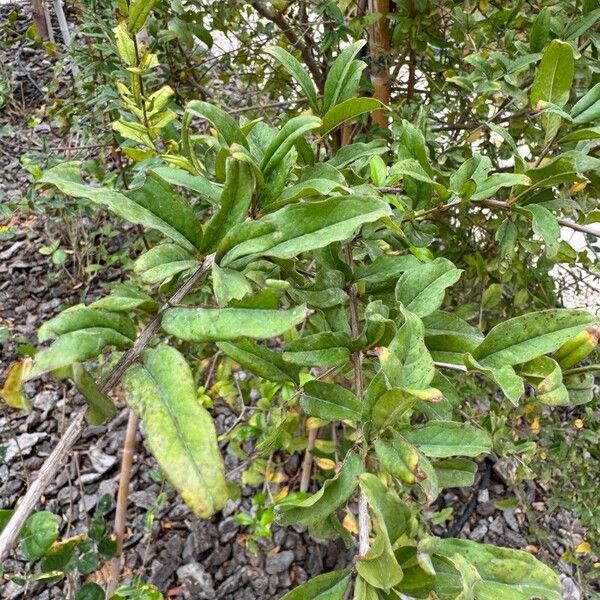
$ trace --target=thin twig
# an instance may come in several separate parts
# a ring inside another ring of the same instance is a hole
[[[313,461],[312,450],[314,449],[318,432],[318,426],[308,430],[308,438],[307,445],[302,466],[300,486],[300,492],[307,492],[309,487]]]
[[[111,561],[109,579],[107,583],[107,596],[111,597],[115,590],[117,585],[121,569],[121,557],[123,549],[123,545],[126,526],[128,499],[130,487],[131,473],[136,444],[136,439],[139,422],[138,418],[134,412],[130,409],[129,413],[126,434],[123,449],[116,506],[114,530],[116,545],[116,549],[115,554]]]
[[[63,461],[81,434],[85,427],[86,408],[82,408],[78,412],[54,449],[44,462],[35,480],[31,485],[2,532],[0,536],[0,562],[5,560],[27,518],[34,509],[45,489],[54,479]],[[211,269],[214,261],[214,255],[208,255],[194,273],[161,308],[157,314],[149,323],[137,339],[133,347],[124,354],[99,387],[104,394],[109,393],[121,379],[124,373],[137,359],[159,328],[163,313],[168,308],[182,300],[188,293]]]

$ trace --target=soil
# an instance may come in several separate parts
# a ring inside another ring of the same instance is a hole
[[[155,584],[168,598],[257,600],[278,598],[313,575],[350,565],[354,549],[347,550],[340,541],[315,541],[301,528],[273,528],[273,538],[260,541],[256,555],[246,549],[247,532],[232,517],[239,511],[251,512],[254,489],[242,486],[242,498],[228,503],[224,510],[204,522],[193,517],[171,488],[156,479],[156,465],[139,435],[132,476],[124,572],[127,578],[138,576]],[[9,338],[1,347],[0,378],[26,344],[35,344],[37,327],[65,307],[100,295],[111,270],[94,279],[63,271],[39,250],[60,236],[65,224],[60,218],[48,219],[21,201],[21,207],[2,221],[0,244],[0,327],[8,328]],[[547,492],[530,483],[518,492],[527,495],[532,510],[499,510],[496,501],[515,497],[515,490],[508,487],[489,461],[482,464],[475,490],[448,490],[432,510],[453,507],[453,518],[433,528],[437,535],[452,533],[458,536],[531,551],[561,573],[565,600],[589,598],[580,588],[573,565],[559,559],[565,550],[572,550],[585,539],[585,532],[568,511],[547,511]],[[0,445],[6,449],[0,465],[0,509],[15,506],[79,406],[69,390],[57,380],[48,379],[28,384],[26,390],[33,402],[32,412],[14,411],[0,404]],[[116,496],[121,448],[124,442],[127,411],[124,407],[108,425],[87,428],[39,506],[61,516],[63,538],[87,531],[96,506],[104,495]],[[40,93],[53,65],[44,52],[21,43],[1,50],[0,62],[8,73],[13,98],[0,113],[0,127],[9,124],[13,131],[0,140],[0,169],[5,206],[15,206],[30,185],[30,178],[19,162],[19,156],[29,148],[48,143],[56,147],[65,143],[43,121],[31,128],[24,123],[45,101]],[[101,567],[79,581],[74,575],[55,586],[32,584],[24,587],[8,581],[2,589],[2,598],[35,598],[43,600],[71,597],[83,579],[105,582],[107,569]],[[214,415],[218,432],[225,432],[238,417],[224,401],[216,400]],[[22,571],[25,565],[14,558],[4,564],[6,574]],[[292,475],[300,469],[300,457],[292,456],[284,467]],[[0,6],[0,23],[18,5]],[[229,470],[239,467],[239,460],[228,454],[225,459]],[[534,527],[549,532],[545,541],[532,533]],[[22,31],[28,25],[21,16],[15,26]],[[109,526],[115,513],[108,512]]]

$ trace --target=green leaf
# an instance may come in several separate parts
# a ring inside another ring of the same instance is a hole
[[[353,278],[354,282],[364,284],[369,291],[379,290],[396,284],[397,281],[401,274],[411,269],[415,269],[423,265],[416,257],[411,254],[401,255],[400,256],[394,255],[383,254],[378,256],[371,262],[357,266],[353,274]]]
[[[122,22],[112,30],[115,35],[117,49],[119,56],[127,66],[135,66],[137,61],[134,41],[129,33],[125,22]]]
[[[294,56],[281,47],[275,46],[265,50],[266,53],[274,57],[288,72],[300,86],[306,97],[310,107],[315,114],[320,113],[314,84],[308,72]]]
[[[524,209],[532,215],[532,226],[533,232],[541,237],[544,241],[546,245],[546,254],[551,258],[555,257],[558,252],[559,247],[560,227],[555,217],[548,209],[541,205],[537,204],[528,204]]]
[[[453,539],[426,538],[419,543],[419,551],[440,556],[452,560],[460,556],[476,569],[477,575],[472,592],[472,598],[486,600],[496,598],[505,600],[530,600],[535,597],[544,600],[560,600],[562,596],[559,579],[550,568],[537,560],[527,552],[477,543],[469,540]]]
[[[285,382],[290,381],[298,383],[298,369],[284,360],[280,354],[256,343],[250,340],[240,340],[236,342],[221,342],[217,343],[218,348],[223,352],[241,365],[255,374],[269,381]]]
[[[472,200],[476,201],[488,198],[492,196],[498,192],[498,190],[504,187],[511,187],[519,185],[530,186],[531,182],[530,178],[525,175],[516,173],[500,173],[496,174],[493,174],[482,181],[477,183],[476,190],[471,197]]]
[[[594,397],[594,389],[595,379],[593,373],[582,373],[566,376],[564,377],[563,382],[567,389],[569,396],[569,405],[576,406],[590,402]]]
[[[124,384],[128,404],[142,420],[147,444],[170,482],[177,489],[188,506],[200,517],[207,518],[222,508],[228,497],[223,462],[218,448],[215,427],[209,414],[198,402],[194,380],[190,369],[182,355],[172,348],[162,345],[154,349],[144,351],[143,366],[133,366],[125,373]]]
[[[120,134],[124,138],[146,147],[146,149],[154,149],[154,144],[149,134],[147,127],[137,122],[127,121],[123,119],[120,119],[112,123],[112,129]],[[145,157],[149,156],[147,154],[143,153],[141,153]]]
[[[600,137],[600,127],[586,127],[572,132],[564,136],[559,140],[559,144],[565,143],[599,139]],[[600,110],[599,113],[600,116]]]
[[[345,168],[362,159],[365,160],[373,156],[386,154],[388,150],[385,140],[374,140],[368,143],[356,143],[345,146],[338,150],[334,156],[327,161],[327,164],[335,167],[341,169]]]
[[[72,365],[72,374],[74,383],[78,390],[84,397],[88,405],[87,417],[88,421],[91,425],[99,425],[115,415],[117,410],[111,398],[102,392],[93,378],[79,362]]]
[[[282,525],[298,523],[309,525],[323,521],[331,514],[346,503],[358,485],[358,477],[363,471],[362,459],[353,451],[349,451],[339,473],[331,479],[327,480],[319,491],[303,500],[285,499],[275,507],[275,514],[278,521]]]
[[[497,367],[487,367],[475,360],[471,354],[467,353],[464,357],[464,363],[468,369],[478,371],[484,374],[500,387],[505,396],[516,406],[519,400],[524,395],[524,386],[523,379],[517,374],[512,366],[508,365]]]
[[[192,117],[199,117],[205,119],[211,123],[228,147],[236,143],[248,149],[248,142],[235,121],[230,115],[220,108],[206,102],[197,100],[193,100],[187,104],[183,121],[182,130],[188,130]],[[185,142],[189,145],[189,141]]]
[[[231,228],[245,220],[252,200],[254,181],[251,166],[247,163],[229,157],[226,161],[226,169],[225,184],[219,200],[219,206],[217,211],[211,218],[205,227],[202,248],[202,252],[209,253],[214,251],[221,240]]]
[[[420,317],[428,315],[440,307],[444,298],[446,288],[456,283],[462,274],[462,270],[457,269],[452,262],[444,258],[437,258],[431,262],[423,264],[407,271],[400,278],[396,286],[396,299],[404,304],[406,309]]]
[[[336,384],[310,380],[304,386],[304,393],[301,397],[300,401],[300,405],[306,414],[330,421],[340,421],[344,420],[359,421],[361,417],[362,406],[354,393]]]
[[[233,308],[222,308],[218,309],[204,308],[172,308],[165,311],[162,321],[162,327],[165,332],[186,341],[203,342],[228,341],[246,337],[257,339],[265,339],[275,337],[282,334],[305,319],[307,314],[305,305],[286,310],[276,310]]]
[[[319,575],[310,579],[310,580],[287,593],[281,600],[343,600],[351,581],[351,577],[348,569],[343,569]]]
[[[328,179],[318,178],[320,179],[309,179],[298,183],[285,189],[280,195],[279,199],[269,204],[269,212],[273,210],[294,202],[296,202],[306,197],[330,196],[333,192],[348,193],[352,190],[338,182]]]
[[[354,591],[353,596],[353,600],[379,600],[380,596],[376,588],[367,583],[362,577],[358,576],[355,581]]]
[[[59,531],[59,521],[57,516],[48,511],[39,511],[30,516],[26,521],[19,535],[20,544],[19,549],[28,561],[34,561],[44,556],[58,537]]]
[[[135,224],[139,224],[159,231],[188,250],[193,250],[201,246],[202,232],[193,210],[183,198],[174,192],[166,182],[152,172],[147,173],[145,182],[141,187],[123,194],[112,189],[92,187],[83,183],[80,176],[80,164],[76,162],[65,162],[44,172],[38,183],[44,183],[53,185],[66,195],[86,199],[107,207],[118,216]]]
[[[425,330],[425,344],[435,361],[462,365],[464,353],[471,352],[480,344],[484,337],[480,331],[453,313],[441,311],[435,311],[423,319]]]
[[[470,487],[474,484],[475,476],[477,472],[477,463],[467,459],[455,458],[435,462],[434,466],[440,488],[466,487]]]
[[[416,476],[419,464],[419,454],[414,446],[401,436],[397,432],[393,431],[390,439],[380,439],[376,440],[374,447],[376,455],[382,466],[386,471],[404,483],[411,485],[416,482]]]
[[[320,134],[325,135],[333,130],[346,121],[353,119],[362,114],[371,112],[381,106],[381,102],[374,98],[361,97],[359,98],[351,98],[331,107],[322,118],[322,125],[320,129]]]
[[[322,201],[289,205],[262,218],[237,225],[225,238],[217,253],[217,260],[221,266],[226,266],[244,257],[263,256],[282,258],[291,258],[301,253],[324,247],[335,241],[346,240],[363,224],[375,221],[383,216],[392,214],[388,204],[372,197],[352,196],[337,196]]]
[[[250,281],[240,272],[229,269],[222,269],[217,264],[213,264],[212,271],[213,288],[216,299],[219,306],[226,306],[233,300],[240,300],[247,296],[252,294],[252,287]]]
[[[98,584],[89,582],[82,585],[82,586],[78,591],[75,600],[105,600],[105,592]]]
[[[472,353],[474,358],[486,367],[501,367],[523,363],[558,349],[561,345],[587,327],[597,321],[595,316],[583,310],[561,309],[549,309],[519,316],[502,322],[496,326],[489,332],[484,340]]]
[[[273,170],[275,170],[300,137],[309,131],[321,127],[322,123],[320,118],[313,116],[301,115],[288,120],[268,146],[265,152],[260,168],[266,178]]]
[[[340,52],[336,59],[332,63],[326,79],[324,88],[323,111],[326,114],[330,108],[336,105],[344,87],[348,73],[356,56],[362,47],[366,44],[366,40],[360,40],[352,44]]]
[[[540,101],[550,102],[561,108],[567,103],[574,75],[574,62],[573,49],[569,43],[554,39],[545,49],[532,86],[530,94],[531,106],[536,109]],[[546,132],[546,140],[551,139],[559,129],[561,121],[559,115],[545,114],[542,118]]]
[[[455,456],[468,456],[473,457],[482,454],[488,454],[491,450],[491,440],[488,433],[470,424],[451,421],[432,421],[424,425],[412,427],[402,430],[402,435],[410,442],[418,446],[425,455],[430,457],[443,458]]]
[[[390,541],[385,531],[379,531],[366,554],[360,556],[356,562],[356,569],[360,576],[368,583],[376,588],[388,591],[402,580],[403,576],[403,572],[395,557],[391,547]]]
[[[202,175],[193,175],[184,170],[168,166],[163,167],[158,167],[153,169],[154,173],[169,183],[175,186],[179,186],[195,192],[213,204],[217,204],[221,196],[222,190],[220,186],[210,181]]]
[[[346,334],[339,332],[323,332],[301,337],[287,343],[283,355],[284,360],[292,365],[325,368],[342,366],[349,360],[351,339]]]
[[[542,356],[526,363],[519,368],[519,374],[527,379],[527,381],[536,389],[536,399],[545,404],[552,406],[563,406],[569,404],[569,394],[567,389],[563,382],[563,377],[561,369],[558,363],[553,359],[547,356]]]
[[[537,15],[532,25],[529,37],[529,48],[532,53],[541,52],[546,44],[550,33],[551,25],[551,14],[550,7],[546,6]]]
[[[403,311],[405,320],[398,330],[388,348],[383,348],[380,354],[380,361],[384,372],[388,380],[393,387],[397,387],[414,390],[424,389],[428,387],[435,373],[433,361],[425,345],[424,338],[424,324],[416,315],[408,311]]]
[[[198,260],[184,248],[176,244],[170,243],[164,243],[150,249],[139,257],[134,264],[134,270],[141,278],[146,283],[152,284],[161,283],[177,274],[198,267]]]
[[[41,326],[38,332],[38,339],[42,342],[51,339],[56,339],[49,348],[41,350],[36,354],[34,365],[27,375],[28,380],[48,371],[71,365],[76,362],[83,362],[99,355],[106,346],[114,346],[119,350],[128,349],[136,338],[136,330],[130,319],[124,315],[88,307],[76,306],[64,311]]]
[[[566,40],[575,40],[585,33],[589,29],[600,19],[600,7],[580,17],[576,17],[573,21],[565,30],[562,37]]]
[[[133,0],[129,3],[128,20],[128,26],[130,31],[134,34],[138,32],[143,28],[149,13],[153,7],[155,0]]]
[[[138,288],[133,283],[117,283],[111,290],[109,295],[96,301],[89,306],[95,308],[113,312],[128,312],[137,309],[152,313],[156,312],[159,307],[157,302],[150,296]]]
[[[574,124],[580,124],[594,121],[600,117],[600,83],[597,83],[589,90],[583,96],[572,108],[570,112]]]

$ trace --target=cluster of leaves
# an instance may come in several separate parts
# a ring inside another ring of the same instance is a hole
[[[103,420],[115,409],[82,366],[109,348],[124,352],[135,344],[140,326],[158,315],[162,334],[123,377],[127,403],[142,419],[147,445],[183,499],[200,518],[215,514],[235,492],[226,474],[210,412],[199,398],[192,358],[215,349],[272,386],[257,414],[226,436],[232,452],[241,453],[240,441],[257,440],[245,482],[271,481],[270,461],[275,453],[303,451],[308,445],[306,431],[318,432],[313,455],[322,461],[322,484],[315,494],[279,492],[270,506],[237,518],[257,536],[269,534],[271,522],[306,525],[315,538],[339,536],[351,547],[355,541],[339,512],[358,522],[359,552],[354,568],[318,576],[288,595],[288,600],[321,597],[341,600],[353,583],[355,600],[376,600],[402,594],[417,598],[561,598],[557,575],[526,552],[429,535],[423,513],[444,488],[473,486],[479,458],[493,449],[489,430],[458,419],[459,392],[447,371],[463,371],[489,379],[515,407],[529,387],[536,403],[549,406],[582,405],[593,399],[594,369],[579,368],[598,342],[597,317],[584,311],[554,308],[553,299],[533,295],[533,290],[551,290],[546,272],[553,263],[575,261],[578,255],[560,238],[558,212],[588,221],[600,161],[593,156],[600,117],[600,82],[593,86],[576,42],[589,28],[566,23],[563,16],[546,8],[536,16],[528,44],[509,38],[503,51],[478,50],[464,59],[473,68],[465,75],[450,74],[458,55],[426,52],[430,45],[444,48],[470,35],[476,50],[486,36],[522,17],[518,10],[499,9],[492,18],[476,22],[457,5],[453,13],[456,25],[446,36],[436,35],[434,3],[422,3],[415,15],[397,17],[393,34],[399,38],[410,22],[409,52],[426,51],[422,68],[443,80],[436,102],[416,119],[396,119],[390,129],[391,140],[364,138],[343,145],[339,129],[381,107],[379,100],[358,96],[366,63],[357,58],[364,43],[357,40],[339,52],[321,83],[282,45],[265,51],[299,86],[310,111],[285,114],[277,128],[259,119],[235,119],[220,107],[196,99],[187,103],[180,125],[170,86],[147,89],[160,60],[137,41],[153,2],[120,3],[121,22],[114,30],[117,50],[129,78],[118,83],[123,110],[112,126],[123,140],[122,150],[136,166],[131,189],[88,184],[79,162],[62,163],[42,173],[37,184],[102,207],[152,233],[155,244],[136,259],[132,276],[94,304],[67,309],[40,328],[39,340],[52,342],[36,354],[33,366],[17,365],[5,394],[22,405],[21,381],[51,372],[70,379],[89,401],[91,420]],[[467,98],[474,111],[469,143],[442,134],[434,141],[435,122],[445,100],[450,119]],[[527,108],[505,128],[488,112],[500,102],[502,106],[526,102]],[[163,303],[163,299],[189,280],[197,285],[178,306]],[[587,83],[575,99],[569,94],[578,68]],[[341,40],[322,37],[326,51]],[[530,164],[520,155],[523,144],[534,159]],[[539,265],[539,279],[532,278],[529,264]],[[354,23],[339,35],[363,31]],[[482,242],[491,242],[486,252],[472,249]],[[358,494],[359,515],[354,519],[354,498]],[[333,21],[340,16],[326,3]]]

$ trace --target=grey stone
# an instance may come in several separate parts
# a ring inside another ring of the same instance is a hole
[[[559,579],[560,577],[562,592],[563,600],[582,600],[581,592],[576,583],[570,578],[564,574],[560,574]]]
[[[96,472],[100,474],[104,474],[114,466],[117,461],[117,456],[112,456],[103,452],[99,448],[95,447],[90,450],[89,455],[92,466]]]
[[[265,569],[268,574],[275,574],[282,573],[288,569],[294,561],[294,553],[289,550],[285,550],[267,558]]]
[[[209,600],[218,598],[214,589],[212,576],[208,573],[200,563],[196,562],[191,562],[177,569],[177,576],[182,585],[183,589],[184,598],[191,600]]]
[[[235,537],[240,528],[240,524],[235,521],[233,517],[229,517],[220,522],[218,528],[220,534],[221,540],[225,543],[229,542]]]
[[[41,440],[46,437],[46,433],[24,433],[14,438],[10,439],[5,446],[6,450],[5,461],[8,465],[16,457],[29,455],[31,453],[31,449]]]
[[[479,523],[472,531],[470,536],[469,536],[472,540],[476,541],[480,541],[484,538],[487,533],[488,529],[487,525],[484,523]]]

